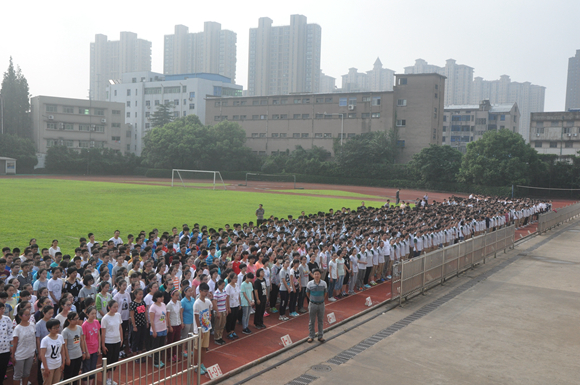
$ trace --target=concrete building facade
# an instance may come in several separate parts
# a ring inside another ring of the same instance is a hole
[[[236,49],[237,36],[234,32],[221,29],[221,24],[216,22],[204,22],[204,32],[190,33],[188,27],[181,25],[175,25],[174,34],[164,36],[164,74],[205,73],[219,74],[229,78],[235,83],[236,69]]]
[[[542,154],[551,154],[558,155],[558,160],[563,161],[567,161],[572,157],[577,155],[580,150],[580,111],[563,111],[559,112],[548,112],[532,113],[530,121],[529,138],[530,145]]]
[[[517,103],[497,104],[492,104],[487,100],[483,100],[479,104],[473,105],[457,105],[445,106],[443,121],[443,127],[442,144],[451,146],[465,153],[467,144],[481,138],[486,131],[496,131],[500,129],[508,129],[514,132],[518,132],[520,114]]]
[[[120,40],[116,41],[109,41],[106,35],[99,34],[95,35],[95,42],[90,44],[90,98],[94,100],[99,100],[103,101],[107,100],[106,90],[110,79],[119,79],[123,73],[129,72],[146,71],[151,71],[151,42],[137,38],[137,34],[130,32],[120,32]]]
[[[292,151],[299,145],[306,149],[318,146],[333,152],[333,143],[337,138],[347,140],[357,135],[374,131],[385,131],[396,130],[399,138],[397,145],[400,149],[399,162],[408,162],[414,154],[431,144],[442,144],[443,101],[445,77],[437,74],[420,74],[418,75],[397,75],[393,91],[337,93],[300,94],[234,98],[229,97],[209,98],[206,104],[206,120],[210,123],[226,120],[238,122],[247,133],[247,145],[259,155],[269,155],[288,150]]]
[[[456,60],[452,59],[448,59],[444,67],[428,64],[424,59],[417,59],[414,66],[405,67],[404,71],[407,74],[432,73],[437,73],[446,76],[446,92],[444,101],[445,105],[463,105],[470,104],[471,90],[473,79],[473,68],[466,65],[456,64]]]
[[[565,109],[567,112],[571,109],[580,109],[580,50],[577,50],[575,56],[570,58],[568,64],[567,81]]]
[[[197,115],[202,123],[206,124],[206,96],[221,96],[234,97],[241,96],[242,87],[232,83],[230,79],[218,74],[186,74],[166,75],[152,72],[124,73],[121,79],[110,85],[108,90],[110,101],[123,103],[125,107],[124,121],[129,125],[131,131],[130,142],[130,151],[140,156],[143,146],[143,139],[145,135],[152,127],[150,118],[160,104],[170,103],[173,117],[178,118],[193,114]]]
[[[257,28],[251,28],[249,36],[248,95],[254,96],[281,95],[300,92],[318,92],[320,84],[321,26],[314,24],[308,24],[305,15],[291,15],[290,25],[274,27],[272,19],[265,17],[259,19]]]
[[[336,90],[336,78],[324,74],[321,69],[320,78],[319,93],[328,93],[335,92]]]
[[[129,151],[129,128],[124,122],[125,105],[121,103],[45,96],[36,96],[31,98],[31,110],[33,130],[33,138],[39,160],[38,168],[44,168],[44,158],[49,147],[60,145],[79,150],[86,148],[108,148],[124,153]]]

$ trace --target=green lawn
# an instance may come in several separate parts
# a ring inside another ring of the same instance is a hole
[[[351,192],[339,190],[310,190],[306,189],[302,190],[291,189],[289,190],[269,190],[272,191],[289,193],[298,194],[325,195],[329,196],[346,197],[370,198],[379,199],[383,199],[386,201],[387,198],[379,196],[362,194],[358,193]]]
[[[180,228],[183,223],[207,225],[216,229],[228,223],[255,221],[255,211],[259,203],[263,204],[267,214],[285,218],[288,214],[296,216],[303,210],[307,213],[313,213],[346,207],[356,208],[358,202],[348,199],[314,197],[220,190],[174,188],[163,186],[158,186],[46,179],[0,179],[0,210],[2,220],[0,224],[0,246],[19,247],[23,249],[31,238],[36,238],[40,247],[49,247],[52,239],[58,239],[63,253],[71,253],[78,244],[78,238],[93,232],[100,241],[111,238],[114,230],[119,229],[124,240],[129,233],[136,234],[142,230],[149,231],[154,228],[168,232],[174,226]]]

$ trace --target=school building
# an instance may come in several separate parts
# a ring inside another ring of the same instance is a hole
[[[530,133],[529,140],[531,146],[535,148],[538,153],[545,154],[552,154],[557,155],[559,161],[568,161],[580,151],[580,111],[560,111],[558,112],[544,112],[532,113],[531,117],[529,133]]]
[[[397,131],[400,154],[397,162],[407,163],[413,155],[431,144],[442,145],[443,111],[445,77],[438,74],[402,74],[395,76],[395,85],[392,91],[368,92],[320,93],[299,93],[283,95],[240,97],[208,97],[205,110],[206,124],[214,124],[225,120],[237,122],[246,131],[247,139],[246,143],[256,154],[267,155],[288,150],[293,151],[298,145],[306,149],[318,146],[333,152],[333,144],[335,140],[344,142],[357,135],[375,131]]]

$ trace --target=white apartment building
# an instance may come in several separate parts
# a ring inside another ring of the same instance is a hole
[[[218,74],[197,73],[191,74],[164,75],[159,73],[149,72],[124,73],[120,79],[111,80],[108,89],[108,101],[124,103],[125,107],[125,123],[130,124],[130,151],[140,156],[143,146],[143,139],[147,131],[151,129],[150,117],[160,104],[171,103],[171,110],[175,119],[193,114],[197,115],[202,123],[206,125],[206,96],[242,96],[242,86],[233,84],[230,79]]]
[[[350,68],[348,74],[342,75],[342,92],[373,91],[393,91],[395,72],[387,68],[383,68],[380,60],[378,57],[373,66],[373,69],[364,73],[359,73],[356,68]]]

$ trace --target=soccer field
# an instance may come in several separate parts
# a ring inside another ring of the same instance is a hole
[[[344,207],[356,208],[361,202],[352,199],[313,197],[285,194],[276,194],[158,186],[51,179],[0,179],[0,246],[25,247],[31,238],[36,238],[40,247],[49,247],[53,239],[58,239],[62,252],[72,254],[79,238],[93,232],[99,241],[111,238],[114,230],[119,229],[123,240],[130,233],[136,235],[142,230],[148,232],[157,227],[161,232],[170,231],[173,226],[180,228],[185,223],[191,226],[195,223],[216,228],[229,224],[255,221],[255,211],[261,202],[264,206],[267,216],[286,217],[290,214],[296,217],[303,211],[311,213]]]

